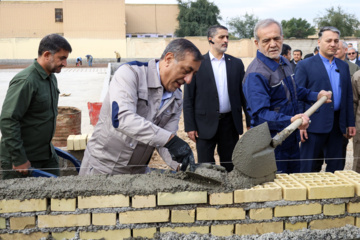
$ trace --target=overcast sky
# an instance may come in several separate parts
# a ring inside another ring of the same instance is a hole
[[[273,18],[279,21],[284,20],[288,20],[294,17],[297,18],[305,18],[309,23],[314,24],[313,19],[320,16],[324,15],[327,8],[341,6],[346,13],[356,14],[354,15],[360,20],[360,0],[291,0],[252,0],[209,0],[215,3],[219,8],[221,12],[220,14],[223,19],[221,23],[226,25],[226,21],[233,17],[244,15],[246,12],[254,15],[261,19],[268,18]],[[125,0],[125,3],[137,3],[150,4],[154,3],[161,4],[177,4],[177,0]]]

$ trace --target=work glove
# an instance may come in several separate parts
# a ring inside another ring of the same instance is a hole
[[[193,153],[189,145],[184,141],[180,138],[175,135],[168,143],[166,143],[164,147],[167,148],[173,160],[176,161],[181,164],[180,171],[185,171],[190,163],[190,171],[195,171],[195,163]]]

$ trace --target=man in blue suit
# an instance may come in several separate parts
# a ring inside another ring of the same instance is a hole
[[[332,103],[324,105],[317,110],[311,117],[311,123],[308,129],[300,131],[302,144],[300,149],[301,165],[301,172],[315,172],[320,171],[323,163],[323,159],[317,159],[322,151],[324,152],[325,161],[327,165],[326,171],[331,172],[344,169],[345,161],[342,157],[342,136],[353,137],[356,133],[353,108],[352,105],[353,100],[350,74],[348,64],[341,60],[334,57],[339,45],[340,31],[334,27],[324,27],[320,29],[318,42],[319,48],[319,54],[311,58],[306,59],[300,62],[295,70],[295,78],[298,85],[309,89],[313,91],[318,91],[322,89],[333,91]],[[311,106],[307,103],[299,102],[300,111],[305,111]]]

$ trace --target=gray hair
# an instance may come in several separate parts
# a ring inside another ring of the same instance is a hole
[[[356,49],[352,47],[351,47],[347,49],[349,50],[347,51],[354,50],[356,53]]]
[[[340,29],[339,31],[336,27],[330,26],[324,26],[326,27],[322,27],[319,32],[318,35],[320,40],[321,36],[322,38],[323,32],[327,31],[331,31],[338,34],[340,38]]]
[[[342,46],[343,49],[347,49],[348,48],[348,44],[344,41],[340,41],[343,43],[339,45]]]
[[[257,33],[259,28],[264,28],[274,23],[280,28],[280,34],[283,35],[283,32],[281,24],[277,21],[271,18],[268,19],[260,20],[256,25],[254,29],[254,37],[258,42],[259,40],[259,38]]]
[[[216,25],[209,27],[207,35],[209,41],[209,37],[213,38],[217,33],[218,29],[228,30],[225,26],[219,25]]]
[[[176,39],[170,42],[165,49],[161,57],[161,60],[165,58],[165,56],[168,52],[172,52],[176,61],[180,61],[184,60],[186,52],[187,53],[192,53],[195,61],[200,61],[204,58],[203,57],[201,53],[197,47],[190,41],[182,38],[178,39]]]
[[[48,34],[50,35],[46,35],[40,42],[38,50],[38,56],[40,56],[46,51],[48,51],[53,55],[61,50],[63,50],[67,51],[71,53],[72,51],[72,49],[70,45],[67,40],[63,37],[57,34]]]

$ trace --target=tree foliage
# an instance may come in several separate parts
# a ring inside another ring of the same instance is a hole
[[[179,37],[190,36],[206,36],[208,29],[210,26],[219,24],[217,20],[221,20],[219,8],[215,4],[210,2],[207,0],[199,0],[187,2],[181,1],[183,0],[178,0],[179,14],[177,18],[179,25],[178,29],[175,30],[175,35]]]
[[[310,35],[314,35],[316,31],[314,27],[304,19],[300,18],[296,19],[297,18],[292,18],[288,21],[282,19],[281,23],[283,30],[284,38],[289,38],[293,37],[298,38],[306,38]]]
[[[252,38],[253,36],[253,32],[256,24],[259,20],[259,18],[252,14],[250,14],[246,13],[244,16],[240,16],[232,18],[229,20],[228,24],[232,34],[237,37],[240,38]]]
[[[339,5],[337,8],[332,7],[327,9],[326,8],[326,13],[324,16],[320,17],[314,19],[314,21],[317,25],[320,30],[321,27],[328,26],[333,26],[339,29],[341,33],[341,36],[352,36],[353,34],[358,36],[360,31],[359,27],[360,23],[359,21],[354,14],[350,14],[345,12]]]

